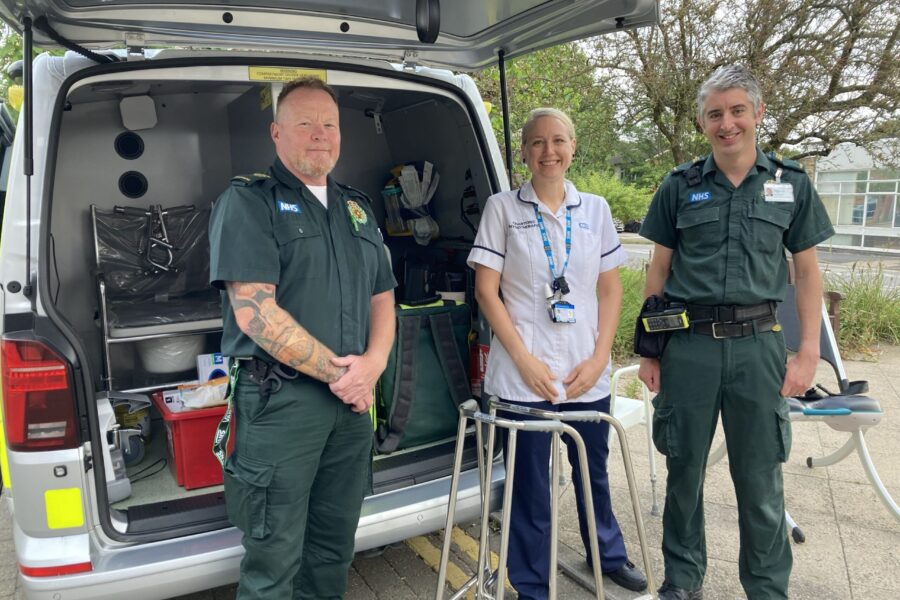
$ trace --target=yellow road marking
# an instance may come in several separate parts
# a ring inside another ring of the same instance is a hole
[[[418,537],[407,539],[406,543],[430,568],[438,573],[440,565],[441,551],[437,548],[424,536],[418,536]],[[461,568],[451,561],[448,561],[447,570],[447,580],[452,590],[456,591],[462,588],[465,583],[470,579],[470,576],[464,573]],[[474,598],[474,589],[470,589],[467,594],[466,598],[470,600]]]
[[[479,542],[457,526],[455,526],[452,531],[451,540],[477,564],[479,551]],[[490,554],[491,569],[494,570],[499,566],[499,558],[497,554],[491,551]]]
[[[479,546],[479,542],[457,526],[453,529],[451,540],[477,564],[478,560]],[[499,563],[499,556],[491,550],[490,555],[490,567],[492,571],[497,570]],[[505,586],[508,591],[514,591],[507,577],[505,582]]]
[[[406,540],[406,544],[429,566],[436,572],[439,572],[441,554],[441,550],[433,545],[426,537],[420,536]],[[454,527],[451,534],[451,541],[477,565],[479,549],[479,542],[458,527]],[[452,561],[448,559],[447,574],[447,582],[454,591],[459,590],[471,577]],[[491,570],[496,570],[500,559],[496,553],[490,552]],[[471,600],[474,596],[474,588],[467,592],[466,598]],[[505,587],[509,591],[514,591],[507,578]]]

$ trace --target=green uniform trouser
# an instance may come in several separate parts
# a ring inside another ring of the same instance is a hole
[[[792,558],[784,512],[782,465],[790,452],[791,436],[788,405],[779,392],[784,379],[786,352],[781,332],[771,331],[741,338],[717,339],[684,331],[673,334],[661,360],[661,391],[654,400],[653,438],[657,449],[667,457],[668,475],[662,541],[666,580],[679,587],[691,590],[702,586],[706,568],[706,551],[703,504],[703,485],[710,447],[721,411],[732,478],[738,505],[740,537],[739,571],[741,583],[750,600],[786,599]]]
[[[284,382],[282,389],[261,403],[258,386],[241,370],[235,389],[234,450],[225,464],[224,477],[226,504],[229,518],[243,533],[244,555],[237,596],[238,600],[341,599],[345,593],[362,501],[369,484],[372,426],[368,413],[356,414],[331,393],[326,384],[306,378]]]

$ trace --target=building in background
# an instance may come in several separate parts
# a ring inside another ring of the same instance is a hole
[[[862,148],[851,144],[841,144],[827,157],[816,161],[813,174],[815,185],[836,230],[835,235],[822,245],[849,248],[868,248],[900,252],[900,174],[900,141],[892,140],[884,143],[871,154]]]

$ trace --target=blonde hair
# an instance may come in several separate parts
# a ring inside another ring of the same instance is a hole
[[[549,107],[542,107],[534,109],[530,112],[522,129],[522,138],[521,145],[524,147],[527,142],[527,137],[537,120],[544,117],[552,117],[558,119],[565,127],[570,138],[575,140],[575,127],[573,122],[569,116],[564,112],[558,109]]]

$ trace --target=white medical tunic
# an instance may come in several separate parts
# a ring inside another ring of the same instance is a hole
[[[598,333],[598,302],[596,287],[599,274],[620,266],[626,259],[626,254],[619,241],[608,204],[603,197],[579,192],[571,182],[565,181],[565,202],[555,214],[539,200],[529,181],[520,189],[492,195],[487,201],[473,248],[466,261],[470,267],[481,264],[501,273],[500,287],[506,309],[519,335],[530,353],[545,363],[556,377],[557,401],[567,401],[562,381],[575,367],[593,354]],[[551,244],[556,271],[559,276],[565,262],[566,211],[571,210],[571,254],[565,275],[570,291],[563,299],[575,306],[576,323],[553,323],[548,312],[544,289],[553,279],[534,211],[535,205],[539,209]],[[496,335],[492,340],[484,385],[485,392],[509,400],[538,402],[543,400],[524,383],[513,361]],[[595,401],[609,395],[609,362],[594,387],[570,402]]]

